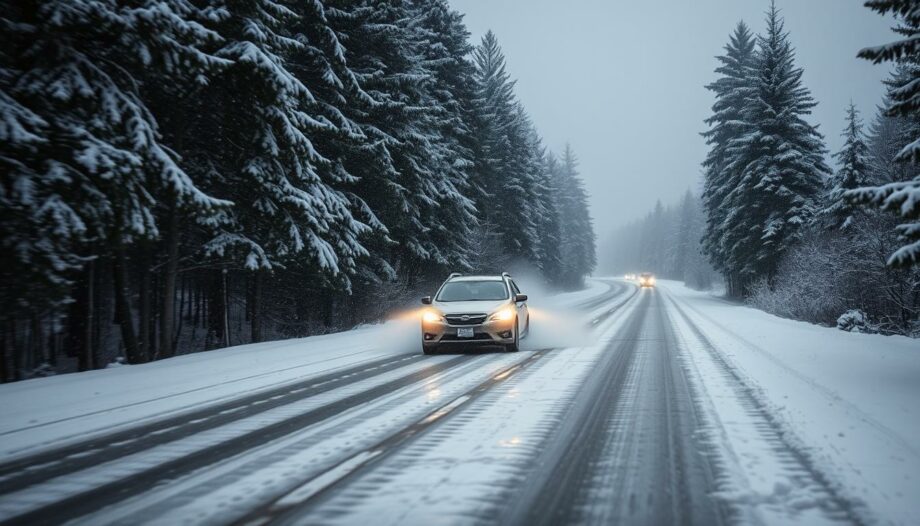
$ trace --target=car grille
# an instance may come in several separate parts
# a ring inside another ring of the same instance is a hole
[[[453,314],[445,315],[445,318],[450,325],[455,326],[461,326],[478,325],[485,322],[487,315],[478,313],[476,314]]]
[[[474,344],[482,344],[493,343],[494,341],[487,333],[476,333],[473,338],[461,338],[452,333],[447,333],[442,336],[440,342],[456,342]]]

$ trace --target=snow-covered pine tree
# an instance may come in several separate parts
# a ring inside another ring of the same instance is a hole
[[[855,105],[851,102],[847,110],[846,125],[842,134],[846,139],[840,151],[834,155],[839,164],[839,168],[835,174],[827,180],[827,192],[825,196],[825,203],[821,213],[828,226],[832,228],[846,228],[852,220],[854,205],[843,196],[847,191],[864,186],[870,182],[868,171],[868,150],[863,131],[863,125]]]
[[[697,197],[688,189],[677,206],[675,213],[676,222],[672,227],[670,238],[667,249],[668,257],[668,274],[675,279],[685,279],[686,266],[692,253],[699,250],[699,238],[694,239],[695,235],[693,229],[695,228],[694,217],[697,205]]]
[[[510,258],[520,257],[529,260],[534,260],[538,237],[534,215],[529,213],[532,202],[528,200],[536,184],[534,174],[528,172],[529,158],[528,125],[520,120],[523,115],[513,91],[514,84],[506,70],[505,59],[494,33],[489,30],[473,54],[476,70],[474,79],[476,91],[474,127],[475,147],[475,181],[481,191],[477,203],[480,221],[495,225]]]
[[[398,273],[411,282],[423,271],[434,271],[439,267],[465,268],[471,229],[475,224],[472,201],[465,196],[471,162],[465,140],[468,84],[460,80],[472,70],[465,58],[469,48],[461,18],[439,1],[411,2],[392,0],[384,2],[351,2],[326,11],[331,24],[343,45],[344,55],[360,86],[362,97],[349,97],[349,109],[342,110],[357,123],[367,139],[361,149],[352,153],[347,162],[350,172],[359,178],[354,189],[387,228],[387,238],[373,240],[372,253],[381,257],[363,273],[370,280],[376,275],[392,278]]]
[[[699,289],[708,289],[717,276],[713,268],[702,251],[701,241],[705,228],[705,216],[702,209],[702,202],[699,197],[688,192],[681,204],[681,214],[680,218],[682,235],[682,242],[686,247],[685,259],[677,264],[684,281],[688,286]]]
[[[502,191],[497,201],[501,210],[507,213],[513,211],[513,227],[506,232],[517,241],[511,246],[518,247],[519,251],[515,253],[531,261],[539,261],[540,232],[538,228],[539,218],[547,213],[542,201],[540,188],[542,164],[539,159],[539,143],[533,140],[533,124],[520,102],[516,102],[515,109],[517,116],[507,133],[510,147],[507,160],[507,171],[502,174]]]
[[[909,180],[919,171],[916,164],[895,161],[898,154],[906,144],[910,143],[918,130],[918,123],[902,116],[891,116],[886,114],[884,104],[877,109],[875,117],[869,127],[867,143],[869,158],[870,185],[878,185],[892,182]]]
[[[727,151],[730,142],[742,134],[742,116],[746,104],[745,91],[753,76],[752,67],[756,42],[745,23],[741,20],[736,27],[725,47],[725,54],[717,58],[721,65],[714,71],[721,76],[706,87],[715,94],[716,100],[712,107],[713,115],[705,121],[711,128],[703,134],[711,148],[704,162],[704,184],[702,196],[706,217],[706,228],[703,240],[704,250],[715,267],[725,275],[730,287],[729,292],[737,295],[741,292],[730,289],[737,280],[732,276],[728,264],[727,249],[724,245],[725,217],[729,211],[725,199],[741,178],[738,170],[728,168],[731,164]]]
[[[0,157],[13,169],[3,171],[4,209],[19,211],[4,224],[3,240],[17,243],[10,263],[20,267],[9,290],[16,290],[16,284],[31,284],[31,293],[19,295],[20,301],[34,301],[43,283],[59,286],[53,295],[43,298],[53,303],[67,297],[63,288],[81,259],[109,253],[114,263],[115,297],[129,362],[145,359],[137,344],[126,287],[124,246],[137,239],[154,239],[159,233],[155,211],[157,196],[168,193],[178,202],[207,216],[227,204],[203,193],[178,163],[176,154],[164,144],[157,120],[144,100],[147,85],[203,75],[222,66],[223,60],[199,50],[220,40],[196,21],[209,13],[181,0],[122,3],[97,0],[74,1],[19,2],[3,12],[5,45],[0,53],[0,80],[8,141],[2,141]],[[19,231],[30,236],[16,241]]]
[[[759,36],[752,81],[741,92],[747,100],[742,117],[743,127],[741,135],[730,140],[726,153],[729,160],[726,169],[739,172],[740,177],[723,202],[728,211],[723,223],[723,242],[728,251],[727,266],[731,273],[738,273],[745,285],[762,276],[772,280],[782,255],[795,241],[814,214],[824,178],[830,171],[823,159],[825,151],[821,134],[804,119],[816,104],[801,79],[804,70],[795,66],[794,52],[775,3],[771,3],[767,16],[766,34]]]
[[[474,168],[472,122],[474,87],[470,81],[476,69],[468,58],[473,50],[462,14],[451,9],[446,0],[416,0],[413,4],[416,21],[411,27],[423,67],[430,76],[424,88],[433,110],[430,123],[435,139],[431,144],[432,153],[427,154],[432,173],[443,179],[441,186],[432,197],[437,205],[430,210],[428,219],[432,244],[440,249],[440,254],[432,261],[452,269],[469,269],[470,239],[477,224],[472,173]]]
[[[666,209],[659,198],[656,202],[654,209],[644,218],[640,238],[640,250],[639,255],[640,271],[647,271],[662,274],[666,272],[668,234],[669,228],[668,216],[670,216],[670,208]]]
[[[524,149],[527,155],[526,171],[530,176],[532,183],[531,200],[527,212],[533,214],[537,234],[535,252],[535,264],[548,284],[558,284],[561,278],[561,227],[554,181],[549,169],[549,160],[541,139],[534,125],[527,115],[523,115],[520,120],[527,125],[527,136],[529,143]]]
[[[315,276],[347,283],[347,276],[367,252],[359,239],[371,230],[363,205],[338,187],[350,184],[352,179],[339,162],[318,150],[314,142],[317,136],[349,133],[323,113],[310,112],[327,101],[317,101],[310,89],[294,73],[290,57],[307,54],[306,45],[290,33],[300,17],[317,15],[318,3],[306,3],[300,12],[276,0],[222,0],[212,25],[225,41],[216,54],[231,63],[219,82],[201,96],[211,103],[198,124],[200,132],[209,138],[210,151],[199,151],[201,175],[212,192],[235,202],[228,224],[221,225],[206,249],[211,255],[236,258],[247,269],[269,269],[294,259],[315,269]],[[326,112],[336,114],[335,106],[324,106]],[[325,80],[335,84],[334,76]]]
[[[558,185],[558,202],[561,209],[560,218],[562,264],[563,274],[563,285],[572,288],[580,286],[583,282],[584,277],[590,275],[596,265],[595,235],[584,184],[579,175],[577,158],[571,147],[567,143],[560,164]]]
[[[894,30],[906,38],[883,45],[861,50],[858,56],[879,63],[886,61],[896,61],[900,64],[897,73],[889,84],[887,112],[888,116],[903,116],[915,123],[920,119],[920,63],[918,41],[920,34],[920,0],[872,0],[866,2],[866,6],[882,15],[893,14],[901,23]],[[888,261],[890,265],[901,266],[920,264],[920,176],[915,173],[912,179],[892,182],[877,186],[850,191],[847,195],[858,201],[869,203],[898,214],[906,221],[896,228],[906,242],[891,255]],[[898,153],[895,160],[916,165],[920,160],[920,133]]]
[[[539,146],[539,159],[542,165],[539,169],[540,179],[538,187],[538,197],[543,209],[543,215],[537,218],[537,228],[539,232],[538,257],[538,265],[547,283],[553,285],[561,284],[563,277],[561,198],[557,180],[559,169],[558,160],[552,152],[547,152],[542,146],[542,142],[534,128],[533,139]]]

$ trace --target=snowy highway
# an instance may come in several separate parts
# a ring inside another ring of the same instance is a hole
[[[794,332],[807,330],[832,343],[839,332],[763,316],[750,331],[734,323],[731,314],[746,308],[669,283],[647,290],[622,280],[601,280],[582,292],[559,298],[583,338],[535,316],[534,333],[520,353],[474,352],[422,356],[414,337],[392,340],[393,324],[303,340],[246,346],[223,357],[237,369],[217,370],[220,352],[177,358],[200,371],[214,371],[175,385],[157,380],[170,378],[169,361],[92,373],[124,397],[90,394],[79,381],[56,378],[3,386],[0,443],[0,522],[12,524],[473,524],[554,524],[917,523],[920,454],[911,435],[919,424],[908,403],[917,388],[893,382],[856,401],[840,398],[834,368],[802,351],[773,338],[788,336],[810,349],[810,339]],[[857,369],[864,349],[882,355],[906,377],[920,368],[909,340],[842,334],[854,348],[834,348]],[[45,382],[56,403],[36,401],[29,385]],[[897,401],[891,412],[876,410],[885,395]],[[397,332],[415,325],[410,321],[396,324]],[[123,386],[146,383],[135,393]],[[57,412],[40,412],[43,403]]]

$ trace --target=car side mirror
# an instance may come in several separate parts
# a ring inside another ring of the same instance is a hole
[[[421,303],[426,305],[430,305],[432,302],[432,297],[430,296],[426,296],[422,298],[421,299]]]
[[[528,300],[528,296],[525,294],[516,294],[514,298],[515,303],[523,302]]]

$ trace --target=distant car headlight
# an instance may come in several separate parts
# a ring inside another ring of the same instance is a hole
[[[509,306],[503,308],[493,314],[488,318],[492,321],[508,321],[514,318],[515,313],[515,309]]]
[[[423,312],[422,318],[423,322],[430,323],[435,323],[439,322],[443,320],[443,316],[437,312],[432,310],[427,310]]]

